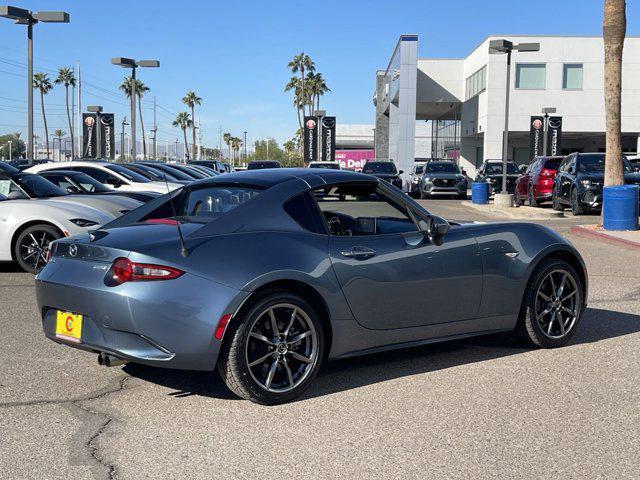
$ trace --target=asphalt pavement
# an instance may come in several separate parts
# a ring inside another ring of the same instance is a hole
[[[329,363],[301,400],[277,407],[263,407],[232,397],[214,373],[178,372],[133,365],[114,368],[100,367],[94,355],[57,345],[43,337],[34,298],[33,277],[0,264],[0,479],[45,478],[295,478],[299,479],[378,478],[640,478],[640,253],[572,235],[568,228],[579,223],[595,223],[595,216],[540,221],[571,239],[587,261],[590,281],[589,307],[570,346],[554,350],[532,350],[505,334],[445,343]],[[498,221],[495,216],[483,215],[452,200],[426,200],[426,208],[449,219],[472,221]]]

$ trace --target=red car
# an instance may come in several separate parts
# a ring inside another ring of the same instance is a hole
[[[522,205],[528,200],[530,206],[537,206],[541,203],[547,201],[551,201],[552,197],[553,181],[556,175],[560,162],[565,158],[560,156],[548,157],[544,157],[540,156],[535,158],[525,171],[516,181],[516,187],[515,192],[517,204]]]

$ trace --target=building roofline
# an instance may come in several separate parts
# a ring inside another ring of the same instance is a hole
[[[390,58],[387,66],[385,70],[384,69],[385,74],[388,72],[392,61],[395,56],[398,49],[401,41],[406,40],[415,41],[417,42],[419,37],[418,34],[401,34],[398,39],[396,45]]]

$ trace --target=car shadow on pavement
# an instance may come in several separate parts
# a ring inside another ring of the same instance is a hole
[[[0,262],[0,273],[24,273],[23,271],[16,263],[12,262]]]
[[[308,390],[298,401],[348,390],[407,376],[426,373],[468,364],[496,359],[533,350],[510,332],[501,333],[427,345],[328,362]],[[123,369],[129,375],[173,389],[169,395],[178,398],[195,395],[227,399],[238,398],[228,391],[217,372],[178,371],[128,363]],[[640,316],[615,311],[587,308],[578,330],[570,345],[586,344],[630,334],[640,332]]]

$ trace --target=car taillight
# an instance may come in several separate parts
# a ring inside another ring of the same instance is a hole
[[[128,282],[135,281],[153,281],[174,279],[181,276],[184,272],[178,269],[160,265],[139,263],[131,262],[128,258],[120,257],[114,261],[108,274],[110,280],[113,284],[118,285]]]

